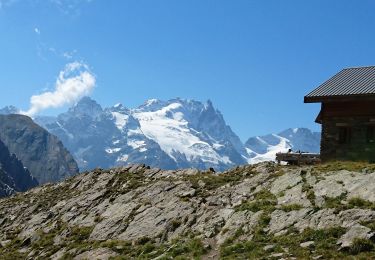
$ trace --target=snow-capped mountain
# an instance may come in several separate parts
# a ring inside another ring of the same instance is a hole
[[[146,163],[152,166],[162,165],[166,168],[175,168],[176,166],[174,161],[161,151],[159,145],[152,140],[145,137],[140,128],[139,122],[131,114],[129,110],[120,105],[104,109],[92,99],[85,97],[65,113],[61,114],[52,121],[51,118],[39,117],[35,118],[36,121],[58,137],[71,152],[74,155],[81,170],[91,169],[97,167],[105,168],[130,163]]]
[[[249,138],[245,144],[245,146],[249,156],[249,163],[255,163],[263,161],[274,160],[277,152],[285,152],[289,150],[314,153],[320,153],[320,132],[313,132],[306,128],[296,128],[292,129],[290,128],[277,134],[271,134],[263,136],[258,136]]]
[[[81,170],[91,169],[97,167],[104,168],[132,163],[144,163],[151,166],[166,169],[186,168],[190,167],[205,169],[212,167],[217,170],[221,171],[237,165],[275,159],[276,152],[289,150],[289,148],[311,152],[319,152],[320,135],[303,128],[286,130],[280,133],[251,138],[244,144],[226,123],[221,113],[213,105],[211,101],[204,103],[197,101],[177,98],[166,101],[152,99],[135,109],[130,109],[120,104],[104,109],[95,101],[90,98],[85,97],[67,111],[55,117],[47,117],[41,116],[33,119],[39,124],[58,137],[74,156]],[[17,111],[16,107],[8,110]]]
[[[235,165],[247,163],[247,153],[240,140],[226,124],[220,112],[215,109],[210,101],[205,104],[193,100],[173,99],[168,101],[154,100],[149,100],[136,109],[129,109],[120,104],[104,109],[92,99],[85,97],[67,112],[60,115],[54,119],[50,117],[38,117],[34,120],[60,138],[65,145],[74,155],[81,169],[90,169],[96,167],[107,167],[138,162],[166,169],[193,167],[203,169],[212,167],[218,170],[223,170]]]
[[[179,166],[188,167],[192,166],[200,168],[214,167],[220,169],[237,164],[241,164],[246,162],[243,156],[246,152],[240,140],[226,124],[220,112],[215,110],[210,100],[205,104],[191,100],[174,99],[166,102],[155,100],[151,100],[137,109],[133,110],[134,117],[138,119],[142,131],[146,137],[153,140],[159,144],[162,150],[170,156]]]

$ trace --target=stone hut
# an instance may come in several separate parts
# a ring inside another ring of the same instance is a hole
[[[304,103],[321,103],[321,109],[315,121],[322,125],[321,148],[321,161],[341,160],[364,161],[375,162],[375,66],[369,66],[367,67],[347,68],[342,70],[304,97]]]

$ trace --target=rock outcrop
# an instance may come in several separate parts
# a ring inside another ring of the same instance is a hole
[[[361,167],[350,170],[329,171],[324,167],[295,167],[279,166],[270,162],[256,165],[239,167],[220,174],[189,169],[173,171],[164,171],[141,165],[133,165],[106,170],[98,169],[79,175],[57,184],[48,184],[0,201],[0,254],[5,257],[38,259],[101,259],[118,258],[170,259],[177,257],[213,259],[222,258],[252,259],[267,258],[299,258],[324,259],[354,257],[367,259],[374,256],[375,201],[371,193],[374,189],[375,168]],[[329,187],[334,180],[338,187],[334,193]]]
[[[36,124],[28,117],[21,115],[12,114],[10,115],[0,115],[0,140],[6,145],[10,152],[15,155],[37,180],[41,184],[49,182],[56,182],[77,174],[79,170],[77,165],[73,158],[58,139]]]

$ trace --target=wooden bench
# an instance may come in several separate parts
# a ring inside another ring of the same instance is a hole
[[[320,158],[320,154],[308,153],[301,153],[289,152],[287,153],[277,153],[276,156],[276,160],[279,164],[282,161],[286,162],[290,165],[312,164],[317,164],[321,162]]]

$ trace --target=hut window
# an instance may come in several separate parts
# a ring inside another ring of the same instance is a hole
[[[375,134],[374,135],[375,129],[375,127],[373,126],[367,126],[367,132],[366,137],[367,135],[367,141],[368,143],[372,143],[374,142],[374,138]]]
[[[339,143],[341,144],[345,144],[350,143],[351,137],[351,128],[349,127],[339,127]]]

